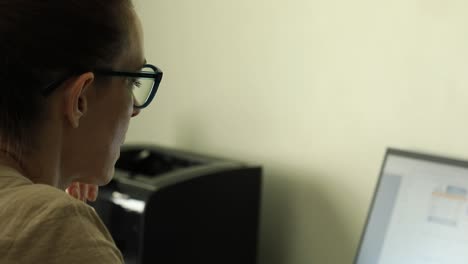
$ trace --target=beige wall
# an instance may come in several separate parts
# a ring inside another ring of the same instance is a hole
[[[263,164],[265,171],[261,231],[261,264],[352,263],[386,146],[446,155],[468,159],[468,2],[463,0],[398,0],[386,1],[364,0],[239,0],[235,1],[215,0],[137,0],[137,6],[144,25],[147,60],[161,67],[166,74],[154,104],[132,122],[127,142],[149,142]]]

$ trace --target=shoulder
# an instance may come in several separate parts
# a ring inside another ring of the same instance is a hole
[[[22,193],[24,206],[30,212],[25,212],[31,216],[28,219],[29,225],[33,226],[38,225],[43,225],[52,227],[56,229],[62,229],[63,233],[67,229],[80,229],[82,232],[87,233],[93,238],[97,238],[98,235],[104,239],[112,241],[108,231],[93,208],[84,202],[77,199],[71,196],[64,191],[58,189],[51,186],[40,184],[34,184],[26,188]]]
[[[5,209],[13,213],[12,216],[15,215],[27,216],[26,218],[29,223],[51,221],[62,218],[69,218],[78,216],[88,218],[89,221],[98,222],[100,221],[92,207],[81,201],[71,196],[64,191],[48,185],[40,184],[30,184],[7,190],[3,190],[0,194],[0,205]]]
[[[48,220],[52,220],[62,218],[66,218],[78,216],[88,216],[92,218],[96,215],[93,208],[81,201],[71,196],[64,191],[48,185],[40,184],[32,184],[34,185],[24,186],[21,191],[17,193],[17,200],[21,200],[25,207],[30,207],[30,210],[35,211],[36,215],[36,218],[41,218],[41,221]]]
[[[8,252],[1,252],[4,248],[0,244],[0,255],[6,256],[10,259],[21,260],[26,263],[30,260],[39,263],[122,263],[122,257],[106,228],[92,207],[83,202],[72,197],[63,191],[47,185],[35,184],[34,185],[24,186],[16,192],[15,201],[16,210],[9,210],[13,214],[9,217],[15,221],[10,223],[14,229],[10,229],[9,235],[13,240],[14,247],[9,248]]]

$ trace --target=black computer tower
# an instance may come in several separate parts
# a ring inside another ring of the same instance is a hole
[[[92,204],[105,223],[128,264],[137,263],[146,264],[150,263],[165,264],[189,263],[218,264],[256,264],[257,253],[262,167],[235,161],[175,150],[153,145],[127,145],[122,148],[120,157],[117,163],[114,179],[107,185],[101,188],[98,200]]]

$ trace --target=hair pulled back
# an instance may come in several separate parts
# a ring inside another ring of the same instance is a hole
[[[131,0],[0,0],[0,151],[12,152],[20,155],[29,148],[34,146],[37,127],[43,117],[46,98],[40,93],[45,85],[78,70],[91,70],[100,67],[111,67],[114,61],[123,51],[128,40],[128,27],[132,5]]]

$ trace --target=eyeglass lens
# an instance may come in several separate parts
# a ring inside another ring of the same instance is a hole
[[[134,79],[133,84],[133,88],[134,102],[135,106],[140,106],[144,105],[149,98],[152,90],[155,84],[155,80],[152,78],[139,77]],[[147,73],[156,73],[155,70],[149,67],[142,68],[142,72]]]

